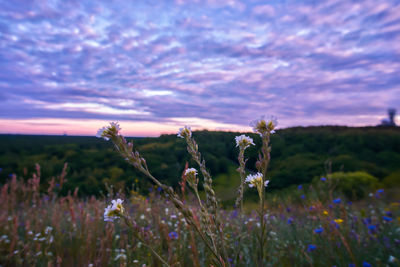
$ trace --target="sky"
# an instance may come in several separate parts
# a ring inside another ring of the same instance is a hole
[[[173,133],[186,124],[195,129],[250,131],[250,122],[264,115],[277,117],[280,127],[319,125],[341,125],[356,126],[377,125],[385,117],[388,107],[400,109],[400,2],[396,0],[369,0],[361,1],[339,0],[292,1],[228,0],[106,0],[40,1],[0,0],[0,133],[95,135],[97,129],[111,121],[119,121],[124,134],[131,136],[157,136],[162,133]]]

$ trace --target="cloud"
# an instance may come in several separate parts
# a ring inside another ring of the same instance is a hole
[[[338,121],[350,125],[358,125],[357,116],[362,116],[364,124],[377,124],[376,116],[390,106],[397,108],[400,98],[400,47],[400,4],[393,0],[359,2],[355,1],[331,0],[311,3],[306,1],[246,1],[156,1],[144,2],[114,1],[110,2],[88,1],[61,1],[20,3],[13,1],[3,1],[0,6],[0,119],[44,119],[49,118],[142,121],[167,123],[178,118],[196,118],[200,121],[243,127],[262,114],[275,114],[284,126],[334,123]]]

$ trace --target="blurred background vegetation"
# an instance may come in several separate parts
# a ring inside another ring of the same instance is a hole
[[[391,187],[400,187],[400,129],[395,127],[364,127],[360,128],[325,126],[323,127],[298,127],[279,130],[272,137],[271,143],[272,147],[271,160],[268,177],[271,181],[269,186],[270,190],[285,189],[301,184],[309,183],[332,172],[332,178],[337,184],[337,188],[350,198],[362,198],[365,194],[365,188]],[[60,173],[66,161],[68,165],[67,183],[63,186],[62,195],[78,187],[80,196],[93,195],[100,195],[105,192],[105,184],[113,185],[116,189],[128,192],[134,188],[144,195],[153,190],[152,185],[121,158],[114,150],[112,143],[95,137],[61,136],[0,135],[0,183],[4,183],[14,175],[27,178],[31,176],[37,163],[41,166],[42,180],[50,180],[55,174]],[[234,138],[241,133],[229,132],[195,131],[193,135],[213,177],[216,191],[221,200],[231,202],[236,196],[236,190],[239,183],[239,176],[236,171],[238,150]],[[186,163],[191,167],[197,167],[187,154],[184,140],[172,135],[163,135],[157,138],[126,138],[133,141],[135,149],[139,151],[146,160],[153,175],[168,184],[177,187]],[[261,142],[259,136],[248,132],[257,145],[246,150],[245,157],[249,159],[246,165],[249,171],[255,171],[255,163]]]

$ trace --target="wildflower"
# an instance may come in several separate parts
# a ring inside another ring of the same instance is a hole
[[[342,219],[338,218],[339,219],[334,219],[334,221],[336,224],[340,224],[344,221]]]
[[[300,190],[304,187],[302,185],[298,185],[298,190]]]
[[[256,145],[253,143],[253,139],[245,135],[235,136],[236,143],[236,147],[238,147],[242,149],[245,149],[251,145]]]
[[[384,191],[384,189],[379,189],[378,188],[377,193],[383,193]]]
[[[115,200],[112,200],[112,204],[111,204],[105,208],[104,217],[104,221],[113,221],[121,216],[124,212],[124,208],[122,205],[123,200],[119,199]]]
[[[303,200],[305,197],[304,193],[303,195],[300,196]]]
[[[289,218],[287,221],[288,224],[292,224],[293,222],[293,218]]]
[[[313,231],[318,234],[322,233],[323,232],[323,228],[321,227],[318,228]]]
[[[392,218],[387,216],[383,216],[383,220],[388,221],[386,222],[390,222],[394,219]]]
[[[324,182],[326,181],[326,178],[325,177],[321,177],[320,180]]]
[[[307,251],[308,250],[310,252],[315,250],[316,249],[316,245],[310,244],[309,243]]]
[[[261,185],[262,184],[263,176],[260,172],[257,173],[253,175],[248,175],[244,181],[249,183],[249,187],[253,187],[255,186],[257,187]],[[266,180],[264,186],[267,186],[269,182],[269,180]]]
[[[397,260],[394,256],[390,255],[388,261],[389,263],[393,263],[397,261]]]
[[[275,117],[271,117],[270,120],[266,121],[263,116],[260,120],[253,121],[250,125],[253,127],[254,132],[259,133],[259,134],[261,137],[265,135],[266,134],[271,134],[275,133],[275,129],[278,123],[277,124],[277,120]]]
[[[172,239],[178,239],[178,235],[177,232],[173,231],[171,232],[170,232],[168,236]]]
[[[362,266],[365,267],[371,267],[373,266],[369,263],[364,261],[363,262]]]
[[[190,127],[188,126],[184,126],[184,128],[180,128],[178,132],[177,136],[181,138],[190,138],[192,136],[192,132]]]
[[[342,203],[341,202],[341,199],[339,198],[337,198],[333,200],[333,203],[338,204]]]
[[[97,132],[96,137],[103,138],[106,140],[108,140],[113,136],[118,135],[121,129],[118,123],[116,122],[110,122],[110,124],[109,126],[100,128]]]
[[[188,175],[197,175],[197,170],[194,168],[189,168],[187,169],[186,169],[185,173],[186,177]]]
[[[119,261],[117,260],[122,259],[124,262],[127,258],[128,257],[124,254],[120,253],[114,258],[114,261]]]
[[[376,225],[370,225],[369,224],[368,229],[372,231],[376,229]]]

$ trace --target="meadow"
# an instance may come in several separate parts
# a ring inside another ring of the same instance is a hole
[[[386,184],[364,172],[331,172],[329,165],[325,174],[314,177],[307,182],[279,190],[270,190],[266,178],[270,147],[265,138],[269,137],[273,127],[263,138],[257,169],[262,173],[260,183],[253,179],[254,185],[251,189],[246,184],[243,205],[227,205],[222,209],[219,199],[213,199],[212,181],[207,182],[208,172],[192,136],[181,134],[188,143],[188,151],[199,165],[204,181],[203,190],[197,191],[197,172],[191,176],[187,165],[175,189],[154,180],[151,187],[147,182],[146,195],[141,192],[142,181],[134,178],[128,192],[108,184],[102,196],[78,195],[79,188],[63,193],[69,182],[67,164],[59,170],[60,174],[44,178],[39,164],[31,171],[19,176],[13,174],[0,186],[0,266],[258,266],[400,266],[400,212],[399,189],[394,186],[381,187]],[[114,126],[103,129],[108,133],[100,137],[110,138],[126,161],[146,174],[147,164],[140,154],[129,145]],[[107,213],[107,204],[116,199],[121,199],[124,205],[111,215]],[[238,170],[242,179],[247,171],[244,167]],[[243,166],[239,154],[238,166]],[[257,203],[257,191],[260,199]]]

